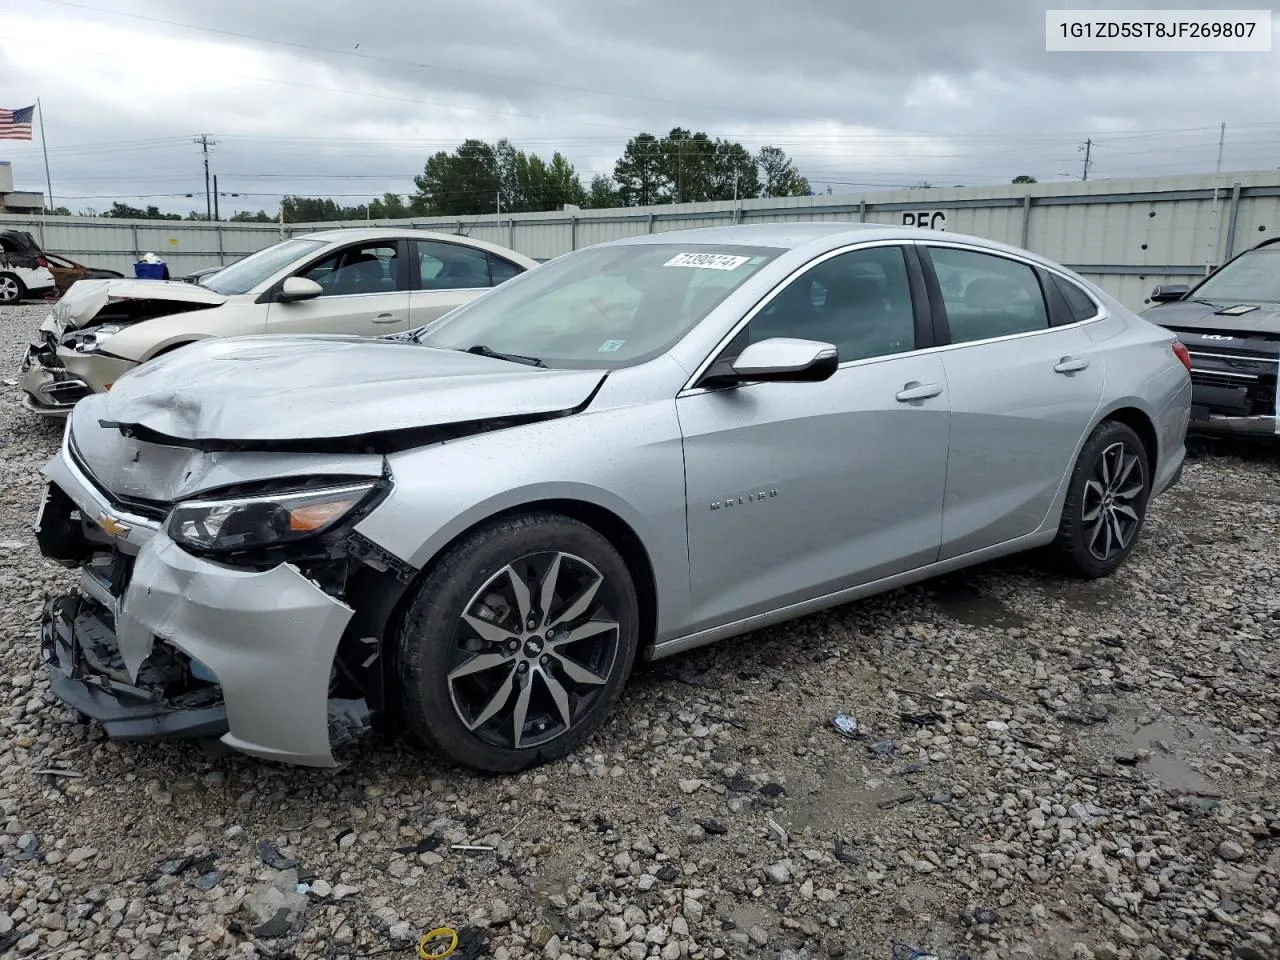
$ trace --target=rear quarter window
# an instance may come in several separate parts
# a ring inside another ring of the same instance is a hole
[[[1086,320],[1094,316],[1099,312],[1099,308],[1090,296],[1074,283],[1056,274],[1052,274],[1053,281],[1065,300],[1075,321],[1081,321]]]

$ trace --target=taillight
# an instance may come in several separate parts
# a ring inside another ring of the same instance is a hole
[[[47,260],[42,256],[37,255],[35,259],[36,267],[39,268],[47,268],[48,264]]]
[[[1175,340],[1172,345],[1172,350],[1178,359],[1189,373],[1192,368],[1190,355],[1188,349],[1181,341]]]

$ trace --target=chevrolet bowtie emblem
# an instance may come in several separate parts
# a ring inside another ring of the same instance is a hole
[[[97,522],[100,528],[107,534],[112,537],[123,537],[129,533],[132,528],[128,525],[123,523],[111,516],[106,514],[99,515]]]

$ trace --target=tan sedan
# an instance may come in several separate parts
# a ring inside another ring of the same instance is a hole
[[[325,231],[285,240],[230,265],[198,284],[177,281],[102,279],[76,281],[56,305],[24,357],[19,375],[27,408],[42,415],[65,416],[82,396],[107,391],[122,374],[154,357],[201,339],[269,333],[308,333],[381,336],[420,327],[499,284],[536,266],[538,262],[504,247],[466,237],[388,228]]]

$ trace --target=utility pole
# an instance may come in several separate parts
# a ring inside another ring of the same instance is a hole
[[[1220,135],[1217,156],[1216,172],[1221,173],[1226,124],[1224,121],[1220,128]]]
[[[1092,139],[1087,139],[1085,143],[1081,148],[1084,152],[1084,157],[1082,177],[1082,181],[1087,181],[1088,177],[1089,169],[1091,165],[1091,155]]]
[[[206,192],[206,218],[211,220],[213,216],[213,211],[212,207],[213,201],[211,192],[208,148],[212,145],[216,145],[216,141],[210,140],[207,134],[203,134],[199,137],[194,138],[194,142],[202,147]]]
[[[219,197],[218,190],[217,175],[213,175],[212,179],[213,185],[213,218],[216,222],[220,219],[219,215],[218,198]]]

